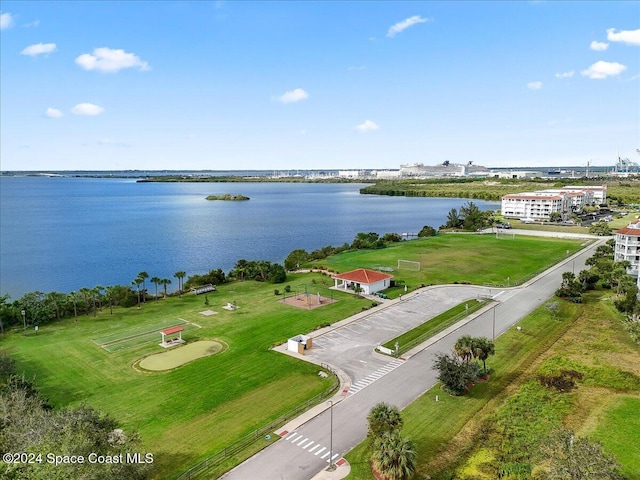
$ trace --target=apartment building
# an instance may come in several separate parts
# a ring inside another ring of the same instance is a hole
[[[504,217],[511,218],[520,218],[538,220],[549,220],[552,212],[559,212],[564,216],[572,210],[570,209],[571,201],[567,194],[562,194],[539,192],[526,192],[517,194],[509,194],[502,197],[501,212]]]
[[[563,190],[568,191],[575,191],[590,192],[593,196],[593,203],[600,205],[605,204],[607,199],[607,185],[600,185],[598,186],[568,186],[562,187]]]
[[[503,196],[501,210],[503,216],[510,218],[523,218],[537,220],[549,220],[552,213],[559,212],[563,218],[572,213],[581,212],[584,206],[606,203],[606,185],[601,186],[566,186],[561,188],[511,194]]]
[[[572,211],[576,213],[582,212],[583,206],[592,205],[599,202],[596,201],[592,190],[577,190],[570,188],[562,188],[560,189],[546,189],[538,192],[548,193],[558,195],[565,195],[568,197]]]
[[[627,261],[631,264],[627,269],[627,273],[638,276],[640,271],[640,220],[636,220],[624,228],[618,230],[615,236],[616,242],[614,252],[614,261]]]

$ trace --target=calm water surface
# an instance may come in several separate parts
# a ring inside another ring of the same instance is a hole
[[[13,299],[33,290],[66,292],[96,285],[128,284],[143,270],[154,276],[173,279],[175,271],[184,270],[189,275],[219,268],[228,273],[238,259],[282,262],[291,250],[301,248],[309,251],[328,245],[350,243],[358,232],[417,232],[425,225],[436,227],[444,223],[450,208],[460,208],[465,199],[415,198],[359,195],[359,184],[217,183],[140,183],[127,179],[0,177],[0,294],[10,294]],[[206,201],[207,194],[240,193],[252,199],[242,202]],[[481,209],[498,209],[499,203],[476,201]]]

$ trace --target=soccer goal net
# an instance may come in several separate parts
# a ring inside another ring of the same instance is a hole
[[[398,263],[397,266],[398,270],[403,269],[413,271],[420,271],[421,264],[417,261],[413,261],[398,259]]]
[[[497,239],[508,239],[512,240],[515,239],[515,234],[513,231],[498,229],[496,236]]]

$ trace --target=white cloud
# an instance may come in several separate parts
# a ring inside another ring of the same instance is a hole
[[[45,115],[50,118],[59,118],[63,116],[63,114],[60,110],[49,107],[46,111]]]
[[[614,76],[618,75],[627,69],[625,65],[615,62],[611,62],[599,61],[590,66],[588,69],[582,71],[581,74],[588,77],[592,79],[605,79],[610,76]]]
[[[309,93],[304,90],[300,88],[293,89],[295,90],[285,92],[284,94],[276,98],[276,100],[282,103],[292,103],[307,99],[309,97]]]
[[[607,39],[612,42],[621,42],[626,43],[632,45],[640,45],[640,29],[632,30],[622,30],[616,33],[616,28],[607,29]]]
[[[575,72],[576,71],[572,70],[571,71],[559,73],[556,73],[555,76],[557,78],[563,79],[564,78],[572,78]]]
[[[370,120],[367,120],[361,124],[353,128],[361,133],[365,133],[371,131],[379,130],[380,128],[381,127],[374,122]]]
[[[14,19],[11,13],[4,13],[0,14],[0,29],[6,29],[12,27],[14,24]]]
[[[46,44],[40,43],[38,44],[30,45],[22,50],[21,53],[23,55],[27,55],[35,57],[40,54],[47,54],[52,52],[56,50],[56,43],[48,43]]]
[[[37,19],[32,22],[28,23],[25,24],[24,27],[29,28],[34,27],[38,27],[40,23],[40,21],[41,20]]]
[[[605,42],[592,41],[590,45],[590,49],[596,51],[603,51],[608,49],[609,44]]]
[[[423,23],[430,21],[429,19],[425,19],[420,16],[416,15],[408,18],[391,26],[388,31],[387,37],[392,38],[397,34],[412,26],[416,24]]]
[[[97,70],[103,72],[117,72],[126,68],[138,68],[142,71],[150,70],[148,63],[143,61],[133,53],[128,53],[121,49],[112,49],[105,47],[94,49],[93,54],[83,54],[76,58],[75,62],[82,68],[86,70]]]
[[[529,82],[526,87],[532,90],[538,90],[542,88],[543,84],[543,82],[539,81],[535,81],[533,82]]]
[[[71,112],[76,115],[95,116],[101,114],[104,110],[104,108],[94,104],[88,103],[80,103],[72,108]]]

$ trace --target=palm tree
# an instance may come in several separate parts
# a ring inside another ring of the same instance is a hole
[[[143,279],[139,277],[136,277],[131,283],[137,287],[137,296],[138,300],[137,303],[139,309],[140,307],[140,285],[144,284],[143,283]]]
[[[162,279],[161,279],[160,283],[163,285],[164,289],[164,298],[168,297],[167,296],[167,285],[171,284],[172,283],[170,279],[166,278]]]
[[[158,286],[161,282],[161,280],[159,277],[155,276],[151,278],[150,281],[155,284],[155,300],[157,300],[158,294]]]
[[[114,287],[112,286],[107,286],[105,290],[105,298],[108,302],[110,311],[110,315],[113,315],[113,303],[115,292]]]
[[[382,402],[375,405],[371,410],[367,418],[369,426],[369,434],[373,441],[387,432],[402,428],[403,422],[399,411],[396,406]]]
[[[94,318],[96,315],[96,302],[98,303],[98,307],[102,312],[102,293],[104,289],[104,287],[98,285],[91,289],[91,291],[93,306]]]
[[[69,293],[69,295],[73,303],[74,309],[74,313],[75,321],[76,323],[78,318],[77,311],[77,303],[76,292],[73,291]]]
[[[143,295],[142,299],[144,304],[146,301],[146,278],[147,280],[149,278],[149,274],[145,271],[141,271],[138,275],[138,276],[142,281],[143,288],[142,293],[143,291]]]
[[[182,295],[183,284],[183,280],[186,275],[186,272],[182,271],[179,271],[175,273],[174,276],[175,277],[178,279],[179,285],[178,287],[180,296]]]
[[[89,306],[90,304],[89,299],[91,295],[91,290],[86,287],[82,287],[82,288],[78,290],[81,295],[85,305],[85,312],[88,317],[89,313]]]
[[[486,363],[487,358],[495,353],[495,347],[494,342],[485,337],[479,337],[473,338],[472,347],[473,356],[477,358],[483,362],[483,367],[485,376],[487,372]]]
[[[240,279],[243,282],[247,267],[250,265],[248,261],[244,259],[241,259],[236,262],[235,267],[236,277],[239,273]]]
[[[387,478],[391,480],[405,480],[410,478],[415,471],[416,450],[413,442],[402,437],[400,430],[394,430],[385,433],[375,441],[372,457],[374,467]]]
[[[473,341],[472,336],[466,335],[459,338],[456,342],[453,349],[456,354],[460,357],[467,363],[470,361],[473,356],[473,351],[472,349],[473,345]]]
[[[46,295],[46,301],[52,305],[55,309],[56,315],[57,320],[60,320],[61,316],[60,312],[61,308],[64,304],[66,298],[63,294],[56,292],[51,292]]]

